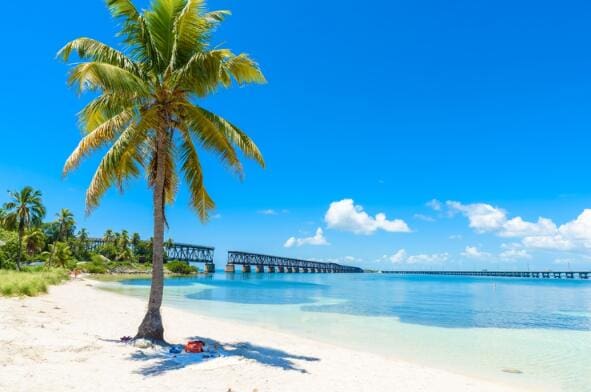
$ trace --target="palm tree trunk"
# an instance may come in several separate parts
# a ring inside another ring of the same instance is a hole
[[[23,234],[20,229],[18,232],[18,246],[16,264],[17,270],[19,271],[21,270],[20,261],[21,263],[22,244],[22,240]]]
[[[137,332],[136,338],[143,338],[159,342],[164,340],[164,332],[160,310],[163,296],[163,256],[164,248],[163,244],[164,240],[164,190],[165,168],[165,160],[163,159],[165,147],[165,140],[164,135],[159,135],[157,143],[157,163],[155,183],[153,189],[153,212],[154,222],[153,245],[152,272],[152,279],[147,312]]]

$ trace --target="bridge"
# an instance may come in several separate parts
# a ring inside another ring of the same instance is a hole
[[[589,279],[591,276],[591,272],[587,271],[381,271],[382,273],[402,275],[436,275],[459,276],[490,277],[521,278],[561,279]]]
[[[268,272],[293,273],[303,272],[304,273],[359,273],[364,271],[360,268],[332,263],[327,263],[315,261],[304,260],[275,256],[237,251],[228,251],[228,261],[224,272],[232,273],[236,271],[235,265],[242,265],[242,272],[248,273],[251,272],[251,267],[254,266],[257,273],[264,273],[266,268]]]
[[[205,263],[205,272],[212,273],[215,271],[214,258],[214,247],[210,247],[183,243],[172,243],[166,242],[164,246],[167,260],[177,260],[189,263],[195,262],[198,263]],[[109,243],[114,243],[101,238],[88,238],[86,242],[86,249],[92,252],[96,251],[101,247]]]

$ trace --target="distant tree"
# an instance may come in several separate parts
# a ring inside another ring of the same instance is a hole
[[[125,260],[129,261],[133,259],[133,253],[131,252],[129,235],[127,230],[123,230],[117,240],[117,245],[118,251],[117,260]]]
[[[33,229],[26,234],[23,239],[25,249],[28,256],[30,257],[41,252],[45,246],[45,236],[42,230],[38,229]]]
[[[46,212],[45,208],[42,203],[42,195],[40,191],[36,190],[29,186],[26,186],[20,191],[9,192],[10,201],[4,204],[3,208],[6,212],[4,219],[5,226],[12,230],[16,230],[18,235],[18,252],[16,260],[16,266],[19,271],[22,255],[22,240],[27,229],[41,225]]]
[[[86,194],[87,210],[95,208],[106,191],[114,185],[122,189],[127,179],[139,176],[143,168],[153,193],[153,269],[148,309],[135,337],[163,341],[163,328],[160,310],[162,302],[164,275],[163,271],[165,206],[173,202],[179,183],[179,170],[185,177],[191,205],[204,222],[215,203],[205,189],[197,145],[215,153],[225,165],[241,175],[243,168],[236,150],[241,149],[245,155],[264,165],[262,154],[246,133],[222,117],[197,104],[198,99],[209,95],[220,87],[230,87],[234,79],[238,84],[266,82],[258,65],[245,54],[235,55],[229,50],[209,45],[213,30],[230,13],[226,11],[206,12],[203,0],[152,0],[150,10],[139,11],[130,0],[108,0],[107,5],[113,16],[121,21],[120,41],[124,49],[119,50],[90,38],[77,38],[60,50],[59,56],[67,61],[74,52],[80,59],[70,72],[69,83],[77,87],[78,91],[91,90],[99,95],[80,112],[85,136],[65,163],[64,171],[69,172],[76,168],[84,157],[97,150],[107,147],[107,151],[98,167]]]
[[[67,208],[63,208],[56,214],[57,218],[59,236],[59,240],[63,242],[68,240],[73,230],[75,225],[75,221],[73,213]]]
[[[141,240],[140,234],[136,232],[132,234],[131,243],[134,248],[134,249],[140,244]]]
[[[104,234],[103,236],[103,240],[106,242],[112,242],[115,240],[115,236],[112,229],[107,229]]]
[[[88,238],[89,238],[87,230],[83,228],[79,231],[77,236],[69,241],[69,244],[73,254],[79,260],[88,260],[90,256],[88,249]]]
[[[49,245],[49,251],[42,254],[46,258],[46,262],[48,266],[55,266],[64,268],[73,260],[73,256],[71,250],[67,244],[62,242],[57,242]]]

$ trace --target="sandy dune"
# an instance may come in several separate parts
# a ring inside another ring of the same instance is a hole
[[[160,349],[140,349],[117,342],[120,336],[133,335],[144,311],[145,303],[136,299],[101,291],[90,286],[96,284],[89,280],[77,280],[52,289],[48,295],[23,299],[0,299],[0,391],[143,391],[237,391],[454,391],[512,391],[509,387],[414,364],[349,350],[247,325],[203,317],[171,308],[163,308],[167,339],[179,344],[196,335],[223,347],[222,356],[204,360],[198,355],[184,354],[174,357]]]

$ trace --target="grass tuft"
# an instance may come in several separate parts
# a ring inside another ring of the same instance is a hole
[[[58,284],[68,279],[69,274],[66,270],[58,269],[30,272],[21,272],[4,270],[0,270],[0,296],[36,296],[47,292],[48,286]]]

